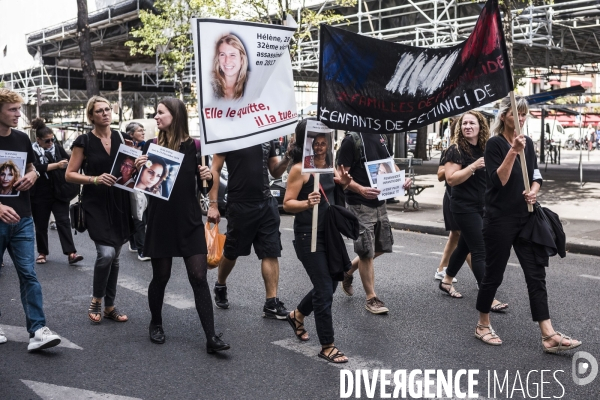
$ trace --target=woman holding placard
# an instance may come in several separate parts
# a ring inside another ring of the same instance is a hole
[[[162,312],[165,290],[171,274],[173,257],[182,257],[186,267],[189,281],[193,289],[196,308],[207,340],[207,353],[230,349],[229,345],[221,340],[221,335],[215,335],[213,307],[207,279],[207,250],[202,213],[196,197],[196,185],[201,186],[205,180],[211,187],[213,178],[208,167],[199,165],[196,143],[189,135],[188,116],[185,104],[180,100],[173,98],[165,98],[159,102],[155,118],[159,132],[156,145],[184,154],[183,159],[168,201],[158,197],[150,197],[148,207],[148,220],[143,255],[151,257],[153,276],[148,289],[148,301],[152,317],[149,328],[150,340],[154,343],[161,344],[165,342],[165,335],[163,327]],[[136,159],[136,165],[140,170],[149,160],[147,154]],[[148,153],[151,144],[150,140],[144,147],[144,154]]]
[[[492,131],[494,135],[487,143],[485,150],[485,158],[487,185],[485,196],[485,207],[486,213],[483,225],[483,237],[485,242],[486,258],[485,274],[480,287],[476,307],[479,312],[479,318],[475,332],[475,336],[487,344],[499,346],[502,342],[491,326],[489,314],[496,291],[501,284],[512,247],[515,251],[524,274],[528,289],[532,319],[538,323],[541,331],[544,352],[555,353],[581,346],[580,342],[555,331],[550,321],[545,276],[545,268],[536,261],[533,244],[519,239],[519,234],[529,219],[528,204],[535,204],[542,180],[537,164],[534,144],[530,138],[517,134],[513,109],[518,111],[518,123],[522,127],[526,119],[528,108],[527,101],[521,97],[514,98],[515,105],[511,107],[511,99],[507,97],[501,101]],[[528,174],[527,178],[531,185],[530,190],[526,192],[521,163],[526,162]],[[518,155],[525,154],[525,161]]]
[[[295,143],[290,153],[293,164],[288,177],[287,186],[283,207],[285,211],[296,214],[294,221],[294,232],[295,236],[294,245],[297,256],[308,273],[314,288],[305,296],[296,309],[287,315],[287,320],[294,330],[295,335],[302,341],[308,341],[308,334],[304,328],[304,318],[314,312],[317,332],[322,349],[318,356],[334,363],[346,363],[348,359],[334,344],[334,333],[331,309],[333,297],[337,284],[330,275],[325,251],[324,232],[325,216],[328,206],[327,202],[319,191],[314,191],[314,176],[310,174],[302,174],[302,158],[307,120],[303,120],[296,126]],[[346,171],[341,177],[335,170],[335,174],[320,174],[320,186],[326,197],[333,200],[335,184],[341,185],[345,188],[352,180]],[[312,213],[314,205],[318,205],[318,220],[316,252],[311,252]]]
[[[67,167],[65,178],[69,182],[84,185],[82,192],[82,202],[87,230],[96,247],[97,257],[94,267],[93,296],[88,312],[88,318],[95,324],[100,323],[102,317],[101,310],[101,302],[104,297],[104,317],[119,322],[126,322],[129,318],[114,307],[119,269],[119,257],[122,246],[130,236],[130,205],[128,192],[113,187],[117,178],[110,173],[118,153],[119,147],[126,140],[131,143],[129,136],[110,129],[112,118],[112,109],[108,100],[99,96],[93,96],[87,103],[87,118],[94,128],[89,132],[80,136],[73,142],[71,158]],[[82,167],[85,175],[78,173]]]

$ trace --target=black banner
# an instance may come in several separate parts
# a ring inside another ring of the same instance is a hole
[[[466,41],[453,47],[436,49],[408,46],[371,38],[344,30],[324,25],[320,26],[320,69],[318,103],[318,118],[330,128],[371,133],[389,133],[409,131],[481,106],[504,97],[513,89],[512,79],[498,7],[498,0],[488,0],[483,9],[472,33]]]

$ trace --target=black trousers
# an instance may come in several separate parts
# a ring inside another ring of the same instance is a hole
[[[147,209],[142,216],[142,221],[138,220],[136,217],[132,216],[134,226],[135,230],[134,234],[130,237],[129,242],[132,248],[138,249],[138,251],[142,251],[144,246],[147,220]]]
[[[317,238],[317,245],[316,252],[310,252],[311,242],[311,234],[303,233],[296,233],[294,243],[297,257],[302,263],[313,285],[313,287],[301,301],[297,308],[303,315],[308,316],[314,311],[315,323],[318,337],[321,345],[326,345],[334,343],[334,331],[332,317],[332,309],[333,295],[337,287],[338,282],[333,280],[330,275],[325,250],[325,243],[324,238],[320,232]]]
[[[50,201],[32,203],[32,215],[35,226],[37,247],[38,253],[47,255],[49,254],[48,241],[48,229],[50,214],[53,213],[54,215],[62,250],[65,255],[76,252],[70,227],[69,204],[70,203],[53,199]]]
[[[532,245],[518,239],[518,235],[529,217],[508,217],[504,216],[499,218],[484,218],[483,231],[486,253],[486,263],[485,274],[479,290],[476,306],[477,310],[483,313],[489,313],[498,288],[502,282],[504,273],[510,254],[511,247],[514,249],[524,273],[529,295],[531,313],[533,321],[542,321],[550,318],[549,314],[545,276],[546,276],[545,266],[536,264],[534,252]]]
[[[455,277],[460,270],[466,259],[469,253],[471,253],[471,257],[473,272],[478,284],[481,284],[485,270],[485,247],[484,240],[482,236],[483,220],[481,213],[453,213],[453,219],[458,226],[461,233],[457,246],[450,258],[446,272],[450,277]]]

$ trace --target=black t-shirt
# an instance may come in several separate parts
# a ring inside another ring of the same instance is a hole
[[[525,201],[523,196],[524,186],[520,162],[520,156],[517,156],[514,163],[507,183],[503,186],[497,174],[497,170],[504,160],[511,147],[504,137],[499,135],[489,139],[486,145],[485,154],[486,176],[485,209],[485,213],[486,217],[523,217],[528,215],[527,203]],[[529,180],[531,183],[536,182],[542,185],[542,178],[537,163],[534,144],[530,138],[526,136],[525,156]]]
[[[444,166],[447,161],[446,160],[446,151],[448,150],[442,150],[440,157],[440,158],[439,166]],[[451,191],[452,187],[444,180],[445,188],[445,194],[450,197],[451,197]]]
[[[349,173],[355,182],[365,187],[371,187],[368,177],[367,171],[364,165],[364,161],[374,161],[382,159],[389,159],[392,155],[388,152],[386,140],[383,135],[366,133],[361,134],[366,160],[356,160],[355,142],[351,135],[347,135],[343,140],[339,150],[338,159],[338,165],[350,166]],[[382,205],[386,202],[375,199],[367,199],[359,194],[349,190],[345,190],[346,202],[351,205],[358,205],[362,204],[372,207],[377,207]]]
[[[482,212],[484,204],[484,196],[486,187],[485,174],[485,168],[475,170],[475,175],[470,176],[467,180],[460,184],[452,187],[451,194],[452,201],[450,209],[454,213],[463,213]],[[457,144],[454,144],[447,149],[445,156],[445,161],[461,165],[461,170],[467,167],[485,154],[478,146],[469,144],[470,154],[462,149],[459,148]]]
[[[268,167],[269,159],[277,156],[272,142],[267,142],[262,144],[221,154],[225,158],[225,162],[227,166],[228,175],[227,202],[255,202],[262,201],[271,197],[269,182],[269,171]]]
[[[12,129],[10,134],[5,137],[0,137],[0,150],[20,152],[26,153],[26,164],[33,163],[35,160],[35,155],[29,138],[25,133]],[[22,218],[31,216],[30,194],[29,191],[17,191],[18,196],[10,197],[0,196],[0,203],[13,208],[18,215]]]

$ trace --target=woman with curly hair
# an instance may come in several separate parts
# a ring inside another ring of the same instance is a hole
[[[239,38],[232,34],[227,34],[219,39],[216,44],[216,50],[213,62],[213,88],[215,96],[220,99],[233,100],[240,99],[243,95],[248,73],[248,57],[244,46]]]
[[[0,195],[18,195],[19,192],[14,188],[15,183],[20,179],[20,174],[19,170],[13,161],[8,160],[0,165]]]
[[[483,278],[485,269],[485,247],[482,235],[483,222],[484,196],[486,187],[484,153],[486,143],[489,137],[489,127],[483,115],[475,111],[468,111],[459,118],[452,136],[452,145],[446,150],[444,167],[446,182],[452,187],[450,208],[454,219],[460,231],[460,237],[456,248],[452,254],[444,277],[439,284],[439,288],[453,298],[462,298],[461,294],[453,288],[453,279],[460,270],[470,252],[472,269],[479,286]],[[496,311],[504,310],[509,306],[494,299],[495,304],[491,307]]]

